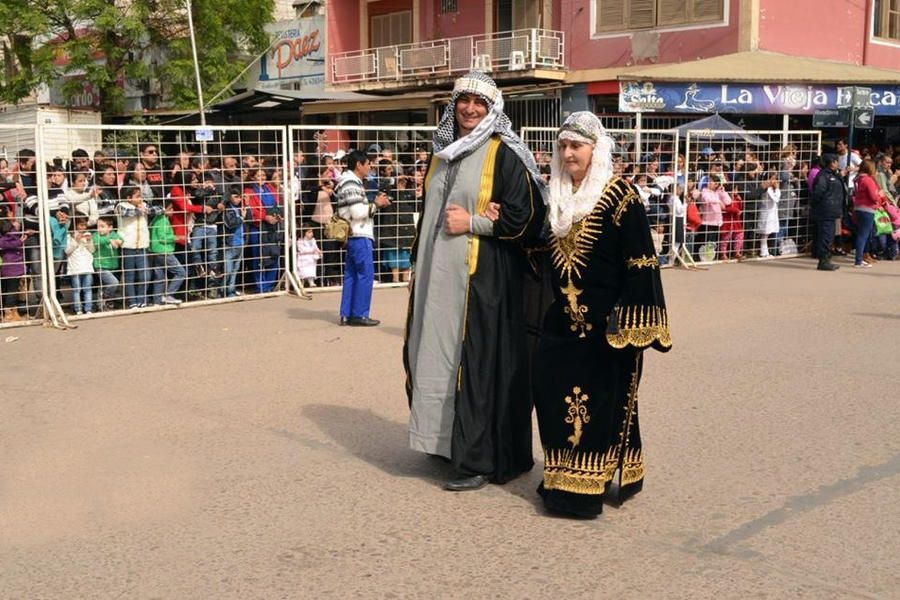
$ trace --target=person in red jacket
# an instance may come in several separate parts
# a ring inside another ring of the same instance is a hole
[[[857,223],[857,233],[855,241],[855,258],[854,267],[861,268],[871,267],[871,263],[863,259],[865,251],[874,229],[874,214],[886,199],[884,194],[875,181],[876,168],[874,163],[868,159],[863,161],[859,169],[859,174],[855,182],[855,192],[853,198],[853,208]]]
[[[728,192],[732,202],[723,209],[723,224],[720,230],[720,242],[722,250],[719,260],[728,260],[732,258],[739,260],[744,259],[743,252],[744,233],[742,221],[742,199],[735,186],[731,185]],[[730,251],[733,245],[734,251],[732,255]]]
[[[177,258],[186,269],[190,270],[190,257],[189,248],[190,228],[194,215],[204,210],[204,205],[192,202],[192,195],[190,189],[190,182],[196,179],[196,175],[181,168],[180,164],[176,162],[168,173],[170,186],[169,193],[173,202],[174,211],[169,220],[175,234],[176,250]],[[185,288],[196,287],[196,281],[189,281]]]

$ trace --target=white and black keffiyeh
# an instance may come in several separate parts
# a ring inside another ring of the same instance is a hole
[[[577,191],[573,191],[573,180],[562,164],[562,157],[558,143],[555,147],[551,164],[550,195],[548,206],[548,213],[551,229],[557,238],[565,237],[573,225],[591,213],[613,175],[612,170],[612,152],[615,142],[606,132],[599,119],[590,111],[580,111],[571,114],[559,129],[557,140],[569,140],[584,143],[593,147],[591,163],[586,174]]]
[[[468,155],[493,135],[499,135],[504,143],[518,156],[539,188],[546,204],[548,196],[546,184],[541,177],[533,155],[518,135],[514,133],[511,122],[504,112],[504,101],[501,91],[490,77],[479,71],[472,71],[456,81],[450,101],[444,112],[433,137],[433,150],[435,155],[444,160],[452,162]],[[456,102],[463,94],[474,94],[484,99],[488,106],[488,114],[469,135],[457,139]]]

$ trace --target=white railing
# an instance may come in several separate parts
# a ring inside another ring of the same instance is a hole
[[[435,40],[354,51],[333,55],[331,59],[331,85],[339,85],[367,83],[411,82],[429,78],[450,77],[474,69],[497,73],[534,70],[566,70],[564,32],[539,29],[524,29],[513,31]]]

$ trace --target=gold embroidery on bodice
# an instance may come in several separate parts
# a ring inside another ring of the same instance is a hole
[[[619,179],[613,179],[607,185],[603,193],[591,213],[572,225],[568,233],[562,238],[552,236],[552,258],[554,267],[568,283],[559,289],[569,302],[564,311],[572,321],[570,330],[577,333],[580,338],[586,337],[586,333],[593,329],[593,325],[587,321],[586,314],[590,311],[588,306],[579,304],[578,297],[585,291],[575,285],[575,280],[581,278],[581,268],[587,266],[592,248],[602,231],[602,220],[603,212],[612,206],[610,195],[614,184]]]

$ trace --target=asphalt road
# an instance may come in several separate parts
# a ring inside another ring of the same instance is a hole
[[[639,395],[647,473],[644,491],[620,508],[610,504],[596,521],[575,521],[545,516],[535,495],[540,468],[504,486],[456,495],[439,489],[447,468],[406,449],[406,406],[400,357],[406,290],[377,290],[372,313],[384,321],[378,329],[336,327],[338,298],[320,293],[312,301],[284,298],[90,321],[69,332],[32,328],[0,331],[0,597],[5,598],[708,598],[900,598],[900,404],[897,391],[897,340],[900,333],[900,263],[880,263],[872,270],[815,271],[811,261],[800,259],[663,273],[675,348],[667,355],[649,352]]]

